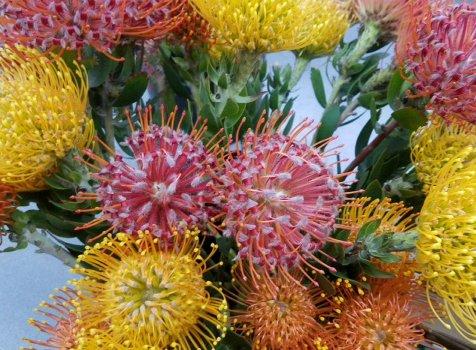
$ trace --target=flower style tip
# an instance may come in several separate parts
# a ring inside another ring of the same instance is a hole
[[[19,192],[40,190],[46,188],[44,178],[52,174],[58,161],[74,148],[83,148],[91,143],[94,131],[92,120],[86,115],[87,95],[88,87],[86,70],[77,64],[73,73],[61,58],[55,57],[49,59],[36,50],[18,46],[14,47],[4,47],[0,49],[0,88],[2,92],[0,99],[0,111],[2,118],[0,125],[0,183],[11,187]]]
[[[41,340],[23,339],[31,346],[27,349],[36,349],[32,346],[39,346],[46,349],[52,350],[77,349],[80,330],[80,326],[78,320],[76,308],[78,296],[76,291],[68,287],[64,287],[61,289],[56,290],[54,294],[50,295],[50,301],[41,303],[39,309],[35,310],[47,321],[41,321],[30,319],[29,323],[41,332],[47,335],[49,339]]]
[[[438,173],[444,165],[468,146],[476,147],[476,126],[471,124],[460,121],[456,122],[450,122],[438,117],[433,117],[429,123],[416,131],[411,138],[412,161],[416,169],[418,177],[423,184],[423,191],[428,192],[436,180]]]
[[[474,300],[476,293],[476,269],[474,248],[476,244],[476,229],[475,225],[476,211],[476,147],[468,146],[444,165],[429,191],[421,211],[418,225],[419,239],[417,243],[417,262],[419,263],[423,278],[427,283],[427,293],[434,292],[443,300],[445,312],[445,318],[449,319],[450,325],[440,318],[441,313],[432,306],[435,313],[448,328],[452,326],[465,338],[476,345],[476,326],[474,318],[476,307]]]
[[[107,161],[89,151],[84,152],[102,168],[93,177],[100,183],[96,193],[79,193],[77,200],[95,199],[99,202],[101,213],[98,218],[83,227],[89,227],[102,222],[109,222],[112,226],[104,233],[121,231],[132,234],[140,230],[148,229],[154,235],[166,238],[172,227],[191,224],[201,225],[207,222],[214,194],[210,186],[212,181],[208,175],[209,168],[214,167],[217,161],[217,148],[213,146],[213,139],[205,146],[200,139],[206,131],[206,124],[198,120],[188,135],[180,129],[186,119],[186,113],[178,116],[176,110],[167,116],[163,107],[161,111],[161,126],[152,123],[152,107],[136,111],[141,123],[141,129],[136,130],[127,112],[132,135],[126,139],[125,144],[133,153],[133,162],[128,161],[116,153],[111,161]]]
[[[192,228],[180,233],[174,230],[171,240],[161,240],[147,231],[138,233],[135,238],[121,232],[115,237],[109,236],[92,247],[87,247],[83,255],[79,256],[78,263],[86,263],[88,267],[77,266],[73,271],[85,277],[74,282],[79,294],[87,297],[81,299],[79,305],[81,320],[86,330],[93,329],[95,334],[105,333],[116,343],[127,349],[171,348],[184,349],[207,348],[215,346],[225,335],[227,328],[227,304],[221,289],[205,279],[204,273],[222,264],[207,265],[218,248],[215,244],[211,244],[211,253],[207,256],[201,256],[202,243],[198,236],[198,229]],[[104,323],[108,325],[101,330],[97,326]]]
[[[473,58],[476,54],[476,6],[467,3],[457,4],[451,3],[443,6],[429,5],[417,22],[418,26],[408,26],[403,29],[402,43],[397,44],[399,60],[410,74],[410,78],[414,83],[415,97],[424,97],[429,99],[428,108],[438,115],[451,121],[456,117],[461,120],[474,124],[476,123],[476,103],[474,97],[476,93],[476,62]]]
[[[241,273],[235,274],[234,282],[235,290],[231,297],[243,307],[231,311],[231,323],[234,330],[251,339],[254,349],[282,350],[303,349],[325,349],[333,343],[326,330],[317,320],[329,311],[325,293],[319,287],[305,287],[301,285],[302,275],[282,271],[271,277],[267,275],[255,276],[249,270],[245,274]]]
[[[329,0],[292,0],[284,2],[276,0],[211,0],[190,0],[192,4],[204,19],[209,22],[213,32],[213,36],[217,43],[239,50],[249,51],[259,53],[300,49],[313,44],[320,45],[319,50],[329,50],[329,46],[334,44],[335,36],[339,34],[343,21],[342,15],[326,12],[333,6]],[[331,28],[339,28],[338,32],[333,33]],[[316,38],[316,34],[320,34],[320,38]],[[327,39],[324,35],[331,35]]]
[[[345,199],[345,190],[330,165],[326,164],[325,157],[335,155],[335,150],[330,150],[325,154],[320,153],[317,149],[304,143],[305,135],[312,131],[312,122],[305,120],[286,136],[275,131],[279,126],[278,121],[281,117],[275,114],[267,123],[263,118],[259,121],[255,131],[249,130],[235,151],[231,152],[224,158],[222,167],[216,177],[214,184],[220,200],[219,205],[223,206],[222,223],[217,228],[223,230],[223,234],[235,238],[239,248],[238,259],[263,268],[268,271],[272,271],[278,267],[291,268],[297,266],[308,266],[314,272],[324,272],[306,260],[312,260],[327,269],[333,269],[313,255],[327,242],[333,240],[330,235],[336,224],[336,220],[339,210]]]

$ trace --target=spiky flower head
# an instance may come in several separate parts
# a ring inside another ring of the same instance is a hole
[[[429,98],[428,108],[441,117],[448,118],[452,121],[454,117],[475,124],[476,120],[476,103],[474,97],[476,93],[476,62],[474,58],[476,54],[476,8],[473,3],[451,4],[444,6],[429,6],[425,15],[420,17],[416,26],[408,26],[404,28],[408,33],[402,35],[403,44],[398,45],[400,60],[409,73],[414,82],[415,96]]]
[[[476,252],[474,248],[476,244],[476,148],[469,146],[454,157],[442,168],[428,194],[421,210],[418,226],[419,238],[417,245],[417,258],[422,274],[428,285],[428,293],[433,292],[442,298],[447,315],[451,323],[457,331],[476,345],[476,321],[474,317],[476,310],[474,298],[476,294]]]
[[[139,232],[136,238],[120,232],[114,239],[110,236],[86,250],[78,259],[78,263],[84,263],[87,267],[76,267],[73,271],[85,277],[73,282],[81,297],[78,307],[82,322],[88,330],[96,334],[105,332],[120,345],[133,349],[171,348],[186,349],[206,349],[217,344],[226,331],[227,319],[227,304],[221,290],[205,279],[204,274],[214,266],[206,266],[217,248],[216,244],[211,244],[211,253],[207,256],[201,256],[202,243],[198,237],[199,230],[187,230],[181,233],[174,232],[171,241],[161,240],[148,232]],[[97,329],[103,323],[108,323],[107,329]]]
[[[190,134],[179,129],[186,114],[182,114],[177,126],[176,111],[167,116],[162,108],[162,126],[151,124],[153,108],[149,107],[144,110],[138,110],[142,128],[136,131],[131,121],[132,136],[126,139],[125,144],[133,153],[133,162],[116,153],[112,161],[107,161],[87,150],[86,154],[97,161],[102,167],[100,171],[92,176],[100,182],[96,193],[79,193],[78,199],[95,199],[100,203],[101,216],[87,226],[106,221],[112,224],[112,230],[125,232],[130,234],[147,229],[156,236],[165,237],[170,233],[170,229],[184,224],[204,224],[208,218],[208,209],[206,205],[212,202],[213,192],[210,187],[211,180],[207,173],[209,167],[216,165],[216,156],[200,140],[207,126],[194,127]]]
[[[411,138],[412,161],[416,169],[417,174],[423,185],[424,192],[428,192],[437,177],[438,173],[444,165],[466,147],[471,146],[476,147],[476,126],[471,124],[462,122],[456,123],[448,123],[444,120],[437,117],[433,117],[431,122],[417,130]]]
[[[13,187],[16,191],[27,191],[40,190],[46,187],[44,178],[54,172],[58,161],[74,148],[83,148],[91,142],[94,130],[92,121],[86,114],[88,84],[85,68],[76,65],[76,72],[71,71],[63,60],[57,57],[49,59],[33,49],[18,46],[14,48],[6,47],[0,49],[0,113],[2,117],[0,124],[0,183]]]
[[[49,50],[55,48],[59,48],[67,50],[80,50],[87,46],[91,46],[104,53],[110,53],[123,36],[138,38],[163,38],[181,22],[185,0],[112,0],[100,1],[96,0],[80,1],[16,0],[4,1],[0,2],[0,12],[3,17],[0,23],[0,36],[2,41],[11,44],[17,44]]]
[[[334,336],[341,340],[335,349],[343,350],[366,349],[394,349],[411,350],[416,348],[418,344],[424,341],[424,332],[418,326],[431,317],[427,306],[419,300],[423,292],[418,286],[411,288],[412,281],[406,277],[398,277],[384,282],[372,288],[371,292],[365,292],[360,288],[357,293],[354,287],[347,281],[343,281],[339,289],[339,293],[331,299],[331,303],[335,309],[341,311],[335,313],[336,317],[332,322],[335,327]]]
[[[256,131],[249,130],[244,136],[241,146],[226,157],[216,185],[222,201],[224,216],[222,225],[225,236],[233,236],[239,247],[238,258],[260,266],[270,271],[278,267],[290,268],[297,265],[307,264],[307,258],[316,259],[314,255],[329,239],[330,234],[334,227],[339,210],[345,196],[344,189],[332,169],[325,161],[326,154],[320,153],[317,148],[310,147],[298,138],[304,137],[312,123],[306,120],[300,124],[287,137],[274,131],[277,119],[275,114],[266,125],[263,119],[259,121]]]
[[[11,223],[11,216],[15,209],[16,205],[16,193],[10,187],[0,184],[0,244],[3,243],[1,239],[5,226]]]
[[[181,21],[171,33],[169,37],[170,40],[179,42],[190,48],[196,45],[212,44],[213,40],[211,38],[211,29],[209,24],[197,11],[191,4],[190,0],[187,0],[184,6],[184,13]]]
[[[350,15],[348,7],[347,5],[339,1],[331,0],[319,0],[314,1],[319,8],[313,15],[315,23],[317,23],[317,27],[314,29],[313,40],[311,44],[305,48],[305,52],[317,57],[331,54],[335,49],[344,36],[350,25]]]
[[[306,288],[300,284],[302,277],[289,274],[283,271],[272,277],[268,275],[255,276],[248,271],[244,273],[236,274],[234,281],[236,291],[233,295],[233,299],[237,300],[240,308],[232,311],[231,323],[235,330],[252,340],[253,349],[283,350],[302,349],[315,349],[319,345],[322,349],[332,343],[332,339],[328,339],[325,327],[318,322],[318,317],[329,312],[329,305],[326,301],[326,294],[318,287]]]
[[[41,340],[23,339],[32,346],[38,346],[52,350],[69,350],[77,349],[79,342],[80,326],[79,324],[75,305],[78,298],[76,291],[68,287],[64,287],[61,289],[56,290],[54,294],[50,295],[50,301],[41,303],[39,309],[35,310],[44,317],[48,321],[41,321],[32,319],[28,320],[30,324],[48,337],[46,340]],[[29,347],[30,350],[35,348]]]
[[[203,18],[209,22],[214,33],[214,37],[220,43],[237,50],[242,50],[260,53],[269,52],[300,49],[316,43],[322,46],[321,50],[335,44],[334,33],[328,40],[323,36],[328,30],[322,31],[324,26],[331,26],[335,14],[326,12],[330,5],[329,0],[293,0],[287,1],[269,0],[190,0]],[[343,20],[339,14],[335,19],[336,23],[341,23]],[[321,32],[322,37],[316,39],[315,35]],[[334,28],[340,28],[340,24]]]

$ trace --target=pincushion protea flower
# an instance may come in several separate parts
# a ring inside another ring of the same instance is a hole
[[[476,292],[476,268],[474,247],[476,247],[476,148],[469,146],[454,157],[442,168],[428,194],[422,207],[418,225],[419,237],[417,244],[417,258],[422,274],[428,285],[428,293],[433,292],[442,298],[446,312],[445,316],[459,333],[476,345],[476,325],[474,317],[476,310],[474,299]],[[448,328],[451,326],[442,321]]]
[[[113,224],[109,231],[122,231],[132,234],[139,230],[147,229],[156,236],[165,237],[170,233],[170,228],[185,224],[202,224],[207,221],[209,209],[205,205],[212,203],[213,193],[210,187],[211,179],[207,174],[208,168],[216,165],[216,155],[199,140],[206,129],[205,124],[198,128],[199,121],[189,135],[180,129],[185,113],[183,113],[175,130],[176,110],[167,117],[162,109],[162,126],[151,124],[153,108],[149,107],[144,110],[137,111],[143,129],[135,130],[131,121],[132,136],[126,139],[125,143],[133,153],[134,165],[131,161],[127,161],[117,153],[112,161],[106,161],[89,150],[85,151],[88,156],[97,161],[102,168],[92,176],[100,182],[96,193],[79,193],[77,199],[93,199],[99,201],[101,213],[100,217],[85,226],[87,227],[106,221]]]
[[[437,177],[439,170],[451,159],[468,146],[476,147],[476,126],[461,121],[457,123],[448,123],[444,120],[437,117],[433,117],[430,123],[422,127],[413,134],[411,138],[412,161],[415,166],[418,176],[423,185],[424,192],[428,192]]]
[[[181,22],[178,24],[170,34],[168,38],[172,41],[177,41],[189,47],[196,45],[212,44],[214,42],[211,38],[211,29],[209,24],[196,10],[191,4],[189,0],[187,0],[184,6],[184,11]]]
[[[50,295],[51,302],[41,302],[38,312],[49,321],[38,321],[33,319],[29,319],[29,323],[40,331],[49,337],[45,340],[41,340],[23,339],[29,344],[52,350],[77,349],[79,344],[80,324],[79,324],[75,305],[78,298],[76,291],[67,287],[55,291],[55,294]],[[28,349],[34,349],[32,346]]]
[[[334,227],[339,208],[345,197],[344,189],[330,167],[325,162],[326,155],[298,140],[309,127],[312,123],[306,120],[299,125],[287,136],[274,132],[278,118],[275,114],[266,125],[263,119],[259,121],[255,131],[247,131],[237,152],[230,152],[224,161],[216,180],[217,191],[221,197],[224,215],[222,226],[224,235],[234,237],[239,247],[238,259],[264,267],[266,271],[271,271],[278,267],[290,268],[299,265],[309,265],[307,259],[313,259],[322,265],[330,268],[313,256],[327,241],[334,240],[329,237]],[[314,272],[321,271],[313,267]]]
[[[111,0],[101,1],[95,0],[81,1],[77,0],[71,1],[21,0],[2,0],[0,4],[0,12],[3,17],[0,23],[1,40],[9,44],[15,44],[20,43],[26,46],[37,47],[43,50],[49,50],[56,47],[68,50],[80,50],[88,45],[106,54],[111,52],[122,36],[129,36],[137,38],[163,38],[181,22],[185,0]]]
[[[429,98],[428,108],[438,115],[452,122],[454,117],[475,124],[476,122],[476,105],[474,97],[476,93],[476,64],[474,58],[476,54],[476,7],[472,4],[463,3],[429,7],[425,16],[422,16],[415,30],[413,25],[403,29],[410,32],[402,35],[404,45],[400,44],[399,60],[409,72],[414,82],[415,96]]]
[[[13,48],[5,47],[0,49],[0,112],[2,116],[0,126],[0,183],[13,187],[17,191],[29,191],[45,189],[44,178],[54,172],[57,162],[75,147],[82,148],[90,144],[94,130],[92,121],[86,114],[88,83],[85,69],[76,64],[76,71],[72,72],[61,58],[49,59],[34,49],[17,46]]]
[[[236,292],[231,294],[231,298],[237,301],[240,309],[232,310],[231,324],[235,330],[252,339],[253,349],[283,350],[302,349],[322,349],[333,344],[333,339],[327,337],[328,331],[318,322],[318,318],[328,314],[330,310],[329,303],[325,302],[326,296],[320,288],[316,287],[306,288],[300,284],[302,277],[296,274],[291,275],[283,271],[270,278],[263,274],[258,278],[247,271],[246,275],[236,274],[234,281]]]
[[[422,302],[421,297],[424,293],[423,289],[406,276],[383,281],[378,285],[374,286],[370,292],[365,292],[360,288],[358,294],[348,281],[344,281],[340,286],[338,295],[330,300],[332,306],[338,311],[333,315],[337,315],[332,322],[335,326],[334,337],[342,340],[335,349],[343,350],[366,349],[394,349],[411,350],[416,348],[418,344],[424,341],[424,333],[418,326],[431,317],[427,306]]]
[[[334,19],[332,13],[326,13],[323,3],[329,6],[328,0],[291,0],[286,2],[274,0],[190,0],[203,18],[209,22],[214,32],[214,37],[220,43],[238,50],[243,50],[261,53],[268,52],[300,49],[308,46],[321,39],[323,48],[328,46],[324,43],[325,37],[315,38],[322,26],[329,25]],[[324,15],[328,22],[320,23]],[[341,21],[341,17],[337,17],[336,22]],[[334,43],[334,35],[330,39]]]
[[[221,290],[205,279],[204,274],[215,266],[207,266],[211,257],[218,248],[215,244],[211,244],[211,253],[207,256],[201,256],[202,243],[198,237],[198,229],[191,229],[181,233],[173,232],[171,241],[160,240],[148,232],[140,232],[134,237],[120,232],[115,238],[109,237],[87,249],[78,259],[78,263],[85,263],[88,267],[77,266],[73,271],[86,277],[73,282],[81,297],[78,308],[82,323],[93,334],[107,333],[116,342],[131,349],[167,348],[194,349],[205,349],[216,344],[226,332],[227,318],[227,304]],[[105,322],[109,325],[104,329],[95,329]]]

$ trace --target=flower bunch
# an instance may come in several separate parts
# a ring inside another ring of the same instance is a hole
[[[80,149],[90,144],[94,133],[93,122],[86,114],[88,85],[85,69],[75,63],[75,71],[71,71],[63,59],[57,57],[50,59],[42,55],[39,51],[21,46],[0,48],[0,88],[2,92],[0,98],[0,109],[2,116],[0,127],[0,184],[9,185],[19,192],[45,189],[44,178],[52,174],[59,160],[75,147]]]

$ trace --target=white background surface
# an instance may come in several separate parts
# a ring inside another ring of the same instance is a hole
[[[73,277],[68,271],[69,269],[53,257],[41,254],[35,254],[33,246],[18,252],[0,254],[0,350],[11,350],[18,349],[22,344],[22,337],[37,338],[39,334],[27,323],[28,318],[35,316],[33,310],[41,301],[46,299],[53,289],[61,287],[66,284],[68,279]],[[304,117],[309,117],[319,121],[322,111],[315,98],[310,83],[310,68],[309,66],[303,77],[292,94],[298,97],[294,104],[295,109],[298,120]],[[337,133],[340,137],[336,144],[347,144],[342,153],[342,159],[348,158],[352,159],[355,141],[356,137],[368,118],[364,116],[359,120],[345,127],[339,129]],[[289,53],[269,54],[269,64],[285,64],[292,63],[294,59],[293,55]],[[325,67],[325,60],[320,59],[312,62],[311,66],[321,68]]]

